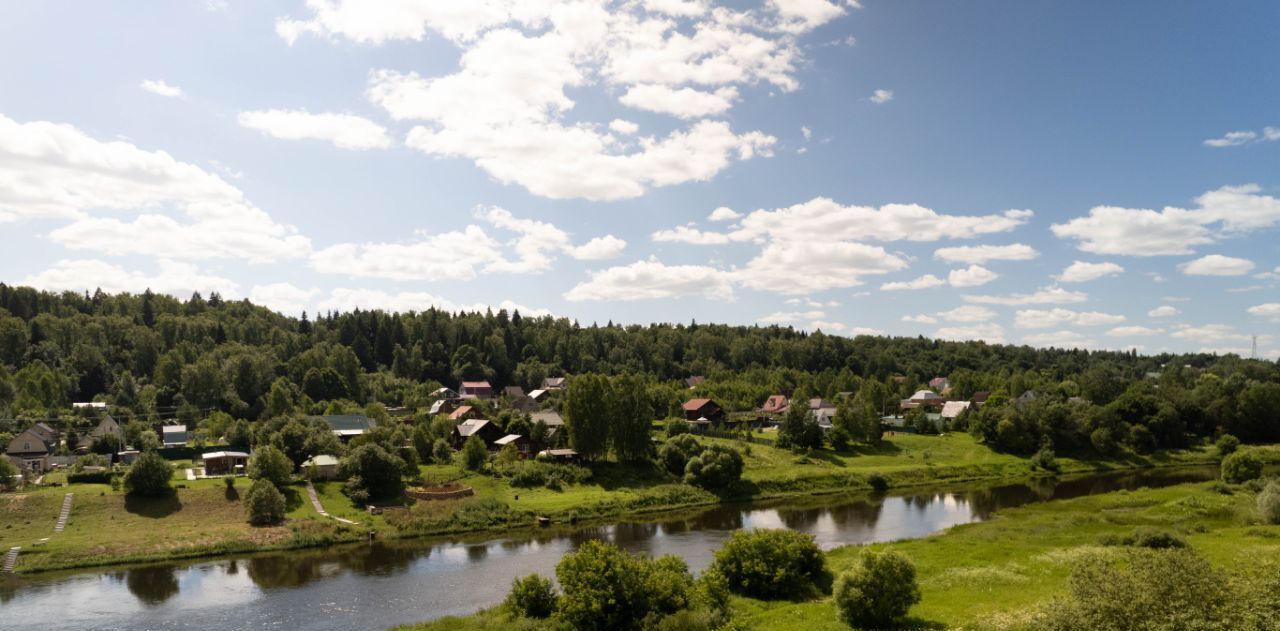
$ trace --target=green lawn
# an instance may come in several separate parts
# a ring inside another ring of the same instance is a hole
[[[0,496],[0,511],[4,516],[4,525],[0,527],[0,548],[23,547],[17,570],[21,572],[139,560],[185,557],[283,547],[339,535],[331,520],[321,520],[307,500],[301,485],[286,489],[288,516],[283,526],[255,527],[248,525],[241,499],[250,482],[242,477],[231,492],[220,479],[175,482],[186,486],[163,498],[134,498],[100,484],[76,484],[64,487],[42,487],[30,491]],[[74,492],[71,515],[63,533],[52,532],[66,492]],[[34,545],[44,537],[50,538],[46,545]]]
[[[1115,550],[1097,545],[1103,534],[1126,535],[1139,526],[1159,526],[1179,532],[1193,547],[1219,566],[1230,567],[1280,555],[1280,526],[1261,525],[1256,514],[1255,495],[1236,486],[1229,495],[1217,491],[1214,483],[1196,483],[1153,490],[1145,489],[1029,505],[1004,511],[989,521],[955,527],[935,536],[873,546],[898,550],[915,562],[924,598],[910,613],[915,628],[1024,629],[1029,612],[1063,591],[1073,560],[1089,554],[1107,554]],[[808,602],[764,601],[735,597],[732,602],[733,628],[788,631],[816,631],[846,629],[829,599]],[[490,610],[467,618],[441,620],[411,627],[420,631],[438,631],[514,627],[500,611]],[[845,547],[828,552],[828,565],[836,574],[851,567],[860,551],[858,547]]]

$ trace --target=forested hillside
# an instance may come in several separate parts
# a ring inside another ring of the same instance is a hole
[[[1280,368],[1274,363],[1208,355],[1163,355],[1032,348],[971,342],[941,342],[922,338],[842,337],[778,327],[746,327],[690,323],[631,326],[585,324],[554,317],[523,318],[518,312],[475,313],[355,311],[289,318],[250,303],[196,295],[184,301],[163,294],[56,294],[0,284],[0,415],[11,432],[18,420],[66,416],[73,401],[106,400],[115,414],[147,419],[178,417],[193,423],[216,409],[247,420],[362,406],[374,402],[417,410],[429,406],[431,390],[463,380],[489,379],[497,389],[510,384],[536,389],[545,376],[635,373],[645,381],[656,417],[668,416],[689,393],[680,380],[694,374],[708,377],[697,393],[713,397],[731,411],[752,408],[777,391],[832,398],[839,392],[859,393],[871,381],[880,400],[906,396],[934,376],[949,376],[956,399],[984,389],[1010,399],[1029,389],[1044,393],[1042,407],[1080,396],[1087,403],[1068,410],[1074,436],[1085,438],[1104,425],[1125,441],[1134,425],[1147,427],[1157,443],[1175,446],[1192,438],[1228,431],[1247,440],[1280,440]],[[974,432],[998,440],[1001,417]]]

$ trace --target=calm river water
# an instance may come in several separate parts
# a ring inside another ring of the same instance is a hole
[[[997,510],[1024,504],[1148,486],[1155,487],[1216,478],[1216,466],[1093,475],[959,490],[874,497],[830,496],[803,503],[725,505],[662,520],[623,523],[476,542],[391,541],[314,550],[262,554],[244,557],[40,576],[0,585],[0,629],[168,630],[173,629],[286,629],[290,631],[365,629],[385,629],[393,625],[473,612],[501,601],[514,578],[536,571],[551,576],[560,557],[590,539],[604,539],[631,551],[653,555],[674,554],[684,558],[695,571],[705,568],[723,539],[733,530],[744,528],[789,528],[812,534],[823,548],[924,536],[955,525],[988,519]]]

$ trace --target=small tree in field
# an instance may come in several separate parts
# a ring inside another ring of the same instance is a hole
[[[866,550],[862,554],[858,565],[852,570],[841,575],[836,582],[833,596],[842,619],[853,628],[890,628],[902,620],[912,605],[920,601],[921,596],[913,564],[903,555],[895,551]]]
[[[127,494],[132,495],[156,497],[166,495],[172,491],[170,481],[174,470],[165,459],[153,450],[142,453],[130,467],[125,476],[124,483]]]
[[[290,483],[294,467],[293,463],[283,451],[271,445],[261,447],[255,451],[248,465],[248,476],[255,480],[266,480],[271,483],[277,488],[282,488]]]
[[[484,464],[488,456],[488,451],[483,440],[477,436],[473,435],[466,440],[461,451],[464,465],[468,469],[473,470],[479,470]]]
[[[273,483],[264,478],[255,480],[244,499],[249,523],[257,526],[276,524],[284,520],[286,509],[286,503],[284,497]]]

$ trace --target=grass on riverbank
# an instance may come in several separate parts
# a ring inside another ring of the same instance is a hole
[[[924,599],[910,611],[913,628],[1028,629],[1031,613],[1054,597],[1063,594],[1073,561],[1086,555],[1114,553],[1114,549],[1098,545],[1105,535],[1127,535],[1139,527],[1160,527],[1175,531],[1216,566],[1241,568],[1255,560],[1280,556],[1280,526],[1263,526],[1256,515],[1255,495],[1238,487],[1227,488],[1217,483],[1197,483],[1152,490],[1127,491],[1030,505],[1004,511],[990,521],[954,527],[936,536],[873,546],[898,550],[915,562]],[[736,597],[732,599],[733,627],[758,630],[801,631],[846,630],[829,598],[810,602],[765,601]],[[497,628],[550,628],[524,620],[513,624],[502,611],[488,610],[474,616],[445,619],[402,628],[417,631],[461,631]],[[837,573],[852,568],[861,547],[844,547],[827,553],[829,567]]]
[[[595,520],[707,505],[723,500],[745,500],[867,490],[871,473],[883,473],[892,488],[1023,477],[1032,472],[1028,459],[995,452],[964,433],[942,436],[892,435],[876,447],[863,447],[836,454],[825,450],[801,456],[762,440],[750,443],[706,438],[707,442],[731,443],[745,452],[744,483],[721,497],[686,485],[650,464],[597,463],[590,480],[558,489],[512,487],[508,479],[468,471],[455,464],[423,465],[422,477],[432,482],[458,481],[476,489],[475,499],[440,503],[420,502],[407,513],[370,515],[341,493],[342,482],[317,482],[317,492],[328,513],[357,523],[349,528],[316,514],[300,485],[290,489],[288,522],[276,528],[249,527],[239,500],[227,496],[221,479],[187,481],[181,470],[175,471],[175,484],[185,485],[169,498],[150,500],[130,499],[104,485],[75,485],[60,488],[42,487],[26,493],[0,496],[0,547],[23,546],[18,572],[212,555],[358,540],[371,528],[385,537],[479,533],[533,526],[533,515],[549,516],[557,523],[579,520]],[[1211,448],[1100,462],[1058,458],[1062,473],[1148,466],[1206,463],[1216,461]],[[77,494],[67,532],[54,535],[53,528],[64,492]],[[247,491],[248,482],[242,479],[237,485],[239,495]],[[42,537],[51,537],[47,546],[32,546]]]
[[[336,527],[336,522],[321,519],[311,506],[302,487],[290,487],[286,493],[288,512],[285,524],[271,527],[249,526],[241,500],[249,485],[246,479],[238,479],[234,490],[228,490],[220,479],[179,482],[187,488],[178,488],[169,496],[157,498],[130,497],[103,484],[77,484],[65,487],[40,487],[30,491],[0,496],[0,514],[4,514],[4,525],[0,527],[0,547],[22,546],[17,571],[26,572],[147,560],[181,558],[288,547],[332,540],[354,540],[356,536]],[[53,531],[66,492],[74,493],[71,516],[62,533]],[[49,540],[45,545],[34,545],[46,536]]]

